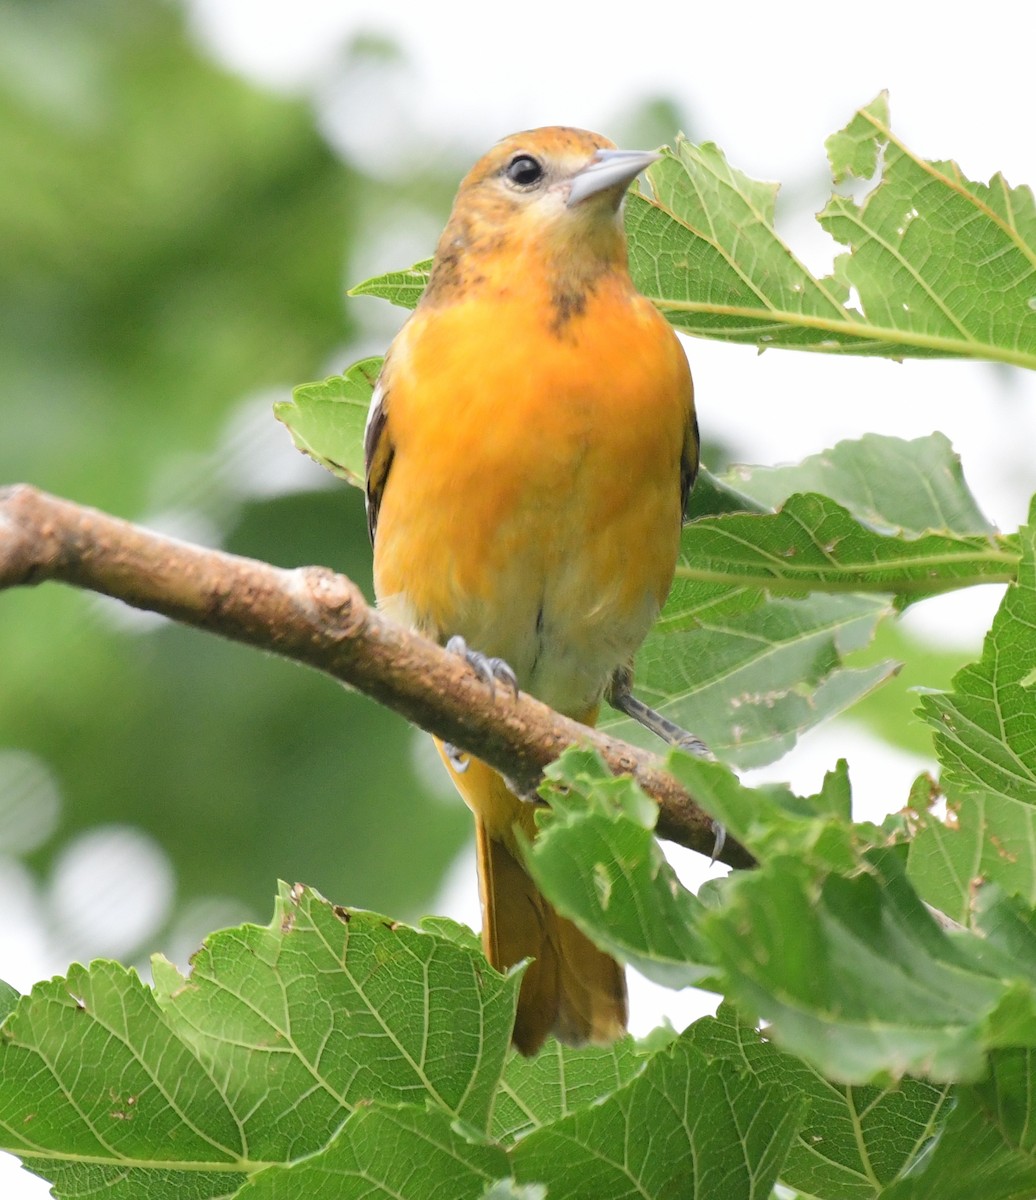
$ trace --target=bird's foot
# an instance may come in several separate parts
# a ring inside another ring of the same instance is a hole
[[[498,657],[491,657],[469,648],[464,638],[459,635],[453,635],[446,643],[446,650],[462,657],[467,663],[489,687],[491,697],[495,697],[497,683],[502,684],[513,693],[513,697],[517,700],[519,693],[519,685],[514,671],[506,661]],[[452,768],[459,774],[464,773],[470,764],[470,757],[450,743],[443,743],[443,750]]]
[[[506,661],[498,657],[490,657],[468,647],[464,638],[459,635],[453,635],[446,643],[446,650],[462,657],[489,687],[491,696],[495,696],[495,689],[498,682],[507,687],[517,700],[519,693],[519,685],[514,671]]]

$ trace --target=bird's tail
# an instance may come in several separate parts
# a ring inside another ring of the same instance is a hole
[[[515,798],[499,775],[477,759],[471,759],[464,773],[458,773],[443,755],[456,786],[475,815],[478,866],[483,918],[482,943],[489,962],[500,971],[531,958],[521,985],[513,1037],[514,1044],[522,1054],[534,1054],[550,1034],[569,1044],[609,1044],[626,1031],[627,1001],[624,969],[610,956],[598,948],[573,923],[556,912],[521,865],[514,830],[518,826],[530,837],[535,835],[533,806]]]

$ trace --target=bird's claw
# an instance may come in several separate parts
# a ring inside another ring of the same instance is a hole
[[[489,687],[490,695],[495,697],[495,689],[498,682],[507,687],[512,692],[515,699],[519,697],[519,685],[515,672],[503,658],[487,656],[468,647],[464,638],[459,635],[453,635],[446,643],[446,650],[463,657],[468,664]]]
[[[725,826],[714,819],[711,824],[715,839],[710,861],[710,866],[714,865],[722,852],[727,838],[727,832]]]

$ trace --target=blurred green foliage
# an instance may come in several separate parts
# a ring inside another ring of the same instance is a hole
[[[0,8],[0,483],[23,481],[132,519],[158,521],[234,551],[288,566],[316,562],[347,572],[369,592],[369,552],[360,496],[342,484],[330,491],[316,466],[293,490],[269,484],[256,445],[282,439],[288,459],[295,454],[269,407],[292,383],[322,375],[334,354],[349,355],[350,324],[342,303],[345,268],[368,181],[328,150],[307,103],[265,94],[218,69],[190,42],[179,7],[141,0],[97,0],[87,6],[37,0]],[[427,906],[445,862],[468,834],[463,806],[436,802],[422,790],[409,756],[412,735],[401,720],[314,673],[166,623],[120,620],[114,604],[49,585],[0,595],[0,748],[34,751],[55,771],[65,802],[60,830],[29,861],[44,881],[60,849],[87,827],[115,820],[139,825],[161,841],[174,862],[181,903],[201,895],[231,895],[263,914],[276,877],[305,880],[337,900],[412,916]],[[421,854],[400,848],[403,827],[420,837]]]

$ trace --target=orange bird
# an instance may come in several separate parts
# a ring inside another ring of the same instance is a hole
[[[667,597],[674,571],[685,504],[699,459],[691,379],[685,355],[671,327],[631,283],[620,208],[629,184],[657,155],[619,150],[602,136],[573,128],[549,127],[516,134],[498,143],[462,181],[421,302],[389,348],[371,406],[365,439],[367,507],[378,604],[405,625],[463,653],[490,682],[495,675],[583,723],[594,724],[603,697],[672,740],[675,728],[630,695],[631,660]],[[475,815],[485,954],[500,971],[531,958],[521,987],[513,1039],[521,1053],[534,1053],[550,1032],[568,1043],[608,1043],[626,1030],[627,1006],[624,970],[547,902],[523,868],[516,831],[535,836],[534,807],[511,793],[502,777],[478,760],[438,744],[455,785]]]

